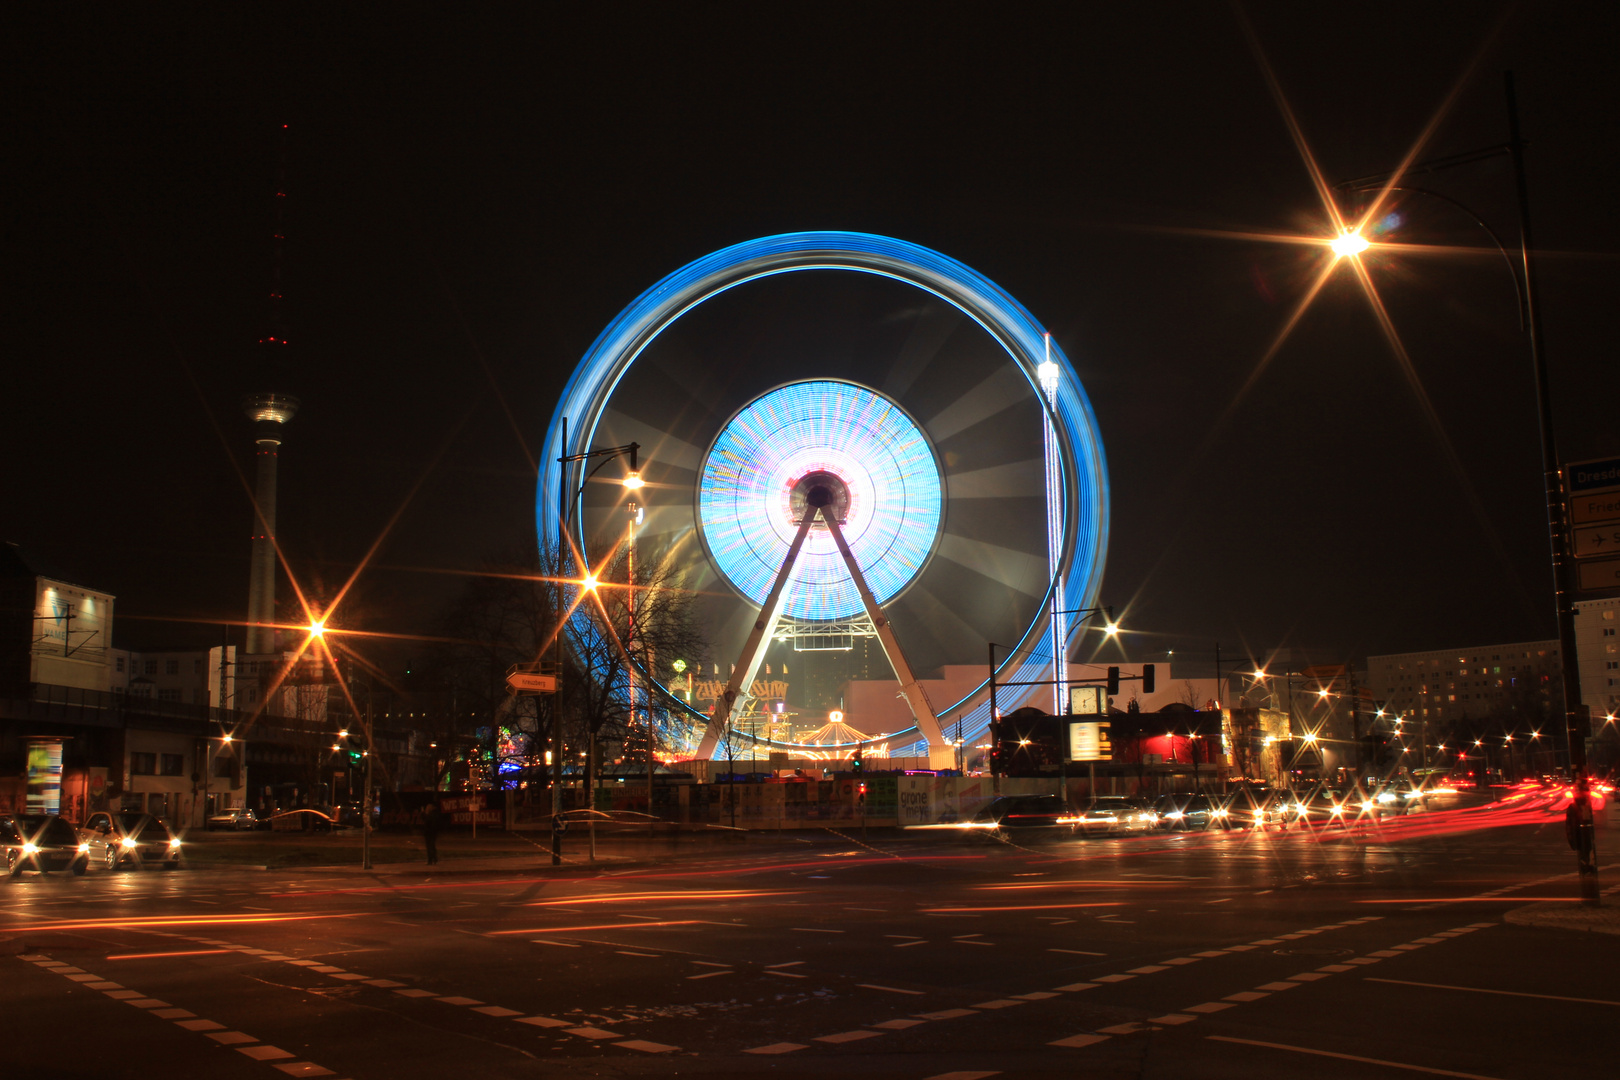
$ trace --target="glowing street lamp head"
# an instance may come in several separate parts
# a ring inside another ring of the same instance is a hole
[[[585,592],[593,592],[597,588],[599,581],[595,573],[589,573],[580,583]]]
[[[644,487],[645,482],[638,470],[631,470],[624,478],[622,482],[623,486],[627,489],[634,490]]]
[[[308,632],[311,638],[323,638],[326,629],[324,620],[313,620],[308,627]]]
[[[1110,637],[1115,636],[1119,633],[1120,628],[1118,623],[1110,622],[1105,625],[1104,630],[1105,634]]]
[[[1370,248],[1370,244],[1358,231],[1346,230],[1330,241],[1330,247],[1338,258],[1346,258],[1358,255]]]

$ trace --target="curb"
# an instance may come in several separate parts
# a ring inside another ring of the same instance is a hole
[[[1612,905],[1594,908],[1579,904],[1538,903],[1508,911],[1503,915],[1504,921],[1512,924],[1533,927],[1620,935],[1620,909]]]

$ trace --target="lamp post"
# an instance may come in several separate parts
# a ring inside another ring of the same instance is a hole
[[[1510,264],[1519,300],[1535,387],[1563,688],[1565,724],[1570,769],[1577,800],[1586,800],[1589,791],[1585,747],[1585,731],[1574,625],[1574,569],[1568,546],[1564,478],[1556,440],[1537,291],[1529,197],[1515,84],[1512,72],[1503,73],[1509,133],[1508,143],[1413,165],[1400,172],[1360,178],[1337,185],[1342,190],[1361,191],[1384,188],[1401,176],[1439,171],[1505,155],[1511,159],[1520,231],[1517,268]],[[1578,874],[1584,903],[1594,906],[1600,903],[1595,840],[1589,813],[1575,828]],[[1423,191],[1463,209],[1495,239],[1495,233],[1474,213],[1450,198]],[[1360,246],[1348,256],[1355,257],[1369,245],[1356,231]],[[1342,236],[1332,241],[1336,255],[1345,241]]]
[[[639,443],[632,442],[621,446],[595,449],[559,457],[558,493],[561,500],[559,519],[562,534],[566,534],[572,518],[572,511],[592,478],[610,461],[622,456],[629,456],[630,469],[620,482],[625,489],[635,491],[645,486],[638,467]],[[559,589],[553,588],[554,608],[553,666],[558,682],[553,711],[552,826],[551,865],[559,865],[561,861],[561,790],[564,764],[561,694],[562,599]],[[576,490],[570,486],[567,475],[569,464],[601,458],[598,464],[587,472]],[[566,416],[562,423],[562,447],[568,447]],[[630,665],[632,719],[634,710],[633,660]],[[566,535],[559,535],[558,556],[563,559]],[[633,622],[633,547],[631,561],[631,609]],[[594,588],[594,579],[588,576],[585,587]],[[565,575],[567,567],[559,567],[559,578]],[[593,798],[587,780],[587,798]],[[588,772],[594,758],[587,757]],[[651,781],[649,777],[649,811],[651,799]],[[625,647],[627,655],[631,644],[627,640]]]

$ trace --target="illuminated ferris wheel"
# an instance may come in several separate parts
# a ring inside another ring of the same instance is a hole
[[[1068,360],[1021,305],[987,278],[945,255],[904,241],[861,233],[807,232],[762,238],[718,251],[669,274],[620,313],[592,345],[563,393],[544,447],[551,462],[600,447],[638,443],[643,480],[634,538],[643,555],[677,565],[684,587],[699,593],[713,651],[711,700],[688,701],[667,670],[643,670],[647,685],[661,686],[662,741],[685,756],[712,757],[719,736],[747,712],[769,648],[812,653],[874,640],[891,667],[913,725],[887,736],[890,752],[951,764],[953,735],[975,739],[988,725],[986,642],[1006,645],[997,680],[1029,683],[1062,678],[1069,634],[1063,613],[1094,605],[1107,543],[1107,474],[1095,417]],[[536,502],[540,536],[555,537],[565,525],[585,551],[624,539],[623,495],[546,469]],[[751,740],[777,749],[826,751],[755,731]],[[971,681],[923,683],[971,664],[979,669]]]

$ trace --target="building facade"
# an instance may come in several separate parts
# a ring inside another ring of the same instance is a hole
[[[1370,689],[1388,713],[1430,724],[1520,715],[1527,721],[1554,716],[1561,710],[1560,644],[1552,640],[1524,642],[1369,656],[1367,676]]]
[[[1612,732],[1620,717],[1620,597],[1577,602],[1575,625],[1577,657],[1581,681],[1581,700],[1590,710],[1594,733],[1601,735],[1605,726]]]

